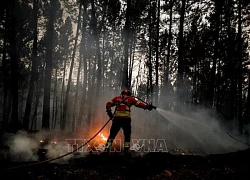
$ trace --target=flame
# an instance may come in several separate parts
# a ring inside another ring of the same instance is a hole
[[[108,139],[101,133],[97,134],[102,138],[102,140],[106,141]]]

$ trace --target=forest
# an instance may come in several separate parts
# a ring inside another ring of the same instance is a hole
[[[53,1],[37,0],[28,0],[18,1],[12,0],[7,2],[1,2],[1,33],[0,37],[1,59],[1,129],[9,131],[42,129],[49,130],[75,131],[79,127],[88,126],[96,116],[103,116],[104,105],[112,96],[120,93],[121,89],[125,87],[131,89],[133,94],[164,109],[178,112],[184,114],[196,108],[205,108],[210,110],[231,128],[237,129],[240,134],[248,134],[250,116],[249,43],[250,20],[249,15],[249,0],[171,0],[167,1],[153,0],[129,0],[125,1],[117,0],[57,0]]]
[[[228,152],[228,150],[243,150],[243,143],[249,147],[250,115],[250,0],[244,0],[65,0],[9,0],[0,2],[0,111],[1,150],[4,145],[5,133],[32,132],[38,132],[43,131],[55,133],[63,133],[65,138],[69,134],[90,136],[96,133],[108,119],[105,106],[114,96],[118,96],[124,88],[129,88],[134,96],[147,103],[151,102],[157,109],[150,112],[133,109],[133,129],[134,137],[165,139],[169,148],[188,149],[198,147],[208,154],[212,152]],[[215,137],[215,132],[219,129],[227,133],[227,138],[231,139],[230,143],[226,142],[221,135]],[[211,128],[198,133],[199,123]],[[172,171],[170,176],[168,171],[167,179],[173,179],[178,175]],[[216,142],[222,146],[224,142],[222,150],[218,151]],[[107,128],[103,133],[107,137]],[[232,146],[241,142],[241,146]],[[184,118],[186,125],[181,123]],[[195,120],[196,125],[192,124]]]

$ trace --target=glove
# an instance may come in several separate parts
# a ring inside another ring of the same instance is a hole
[[[149,103],[147,106],[147,109],[150,111],[155,107],[151,104],[153,103]]]
[[[111,120],[114,118],[113,114],[111,110],[112,109],[107,109],[106,113],[107,111],[107,114]]]

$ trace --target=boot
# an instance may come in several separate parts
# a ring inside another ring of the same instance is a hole
[[[106,156],[109,155],[110,151],[110,150],[111,149],[106,147],[102,153],[100,155]]]
[[[131,153],[130,155],[129,147],[124,147],[124,157],[127,158],[131,158]]]
[[[110,149],[112,145],[112,142],[107,142],[105,146],[105,148],[103,152],[102,151],[101,155],[109,155],[110,153]]]

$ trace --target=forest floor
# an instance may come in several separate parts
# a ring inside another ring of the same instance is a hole
[[[49,163],[43,163],[36,165],[19,168],[15,168],[11,169],[11,167],[23,166],[32,162],[11,162],[6,160],[0,161],[1,175],[1,179],[39,179],[43,180],[60,179],[62,180],[67,179],[86,179],[84,180],[113,179],[136,179],[141,180],[150,179],[158,180],[162,179],[173,180],[220,180],[224,179],[231,180],[250,180],[250,149],[240,151],[223,154],[216,154],[204,156],[190,155],[175,155],[168,153],[152,152],[142,156],[137,156],[129,158],[116,154],[112,154],[108,156],[96,155],[87,155],[86,157],[76,158],[73,159],[66,164],[60,164],[51,162]]]

